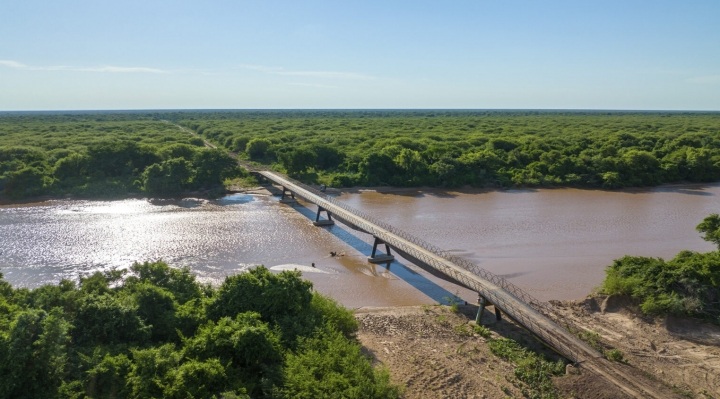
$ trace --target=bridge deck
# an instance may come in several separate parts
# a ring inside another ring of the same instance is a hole
[[[263,170],[252,170],[269,180],[290,190],[297,196],[330,212],[334,218],[352,227],[366,232],[382,240],[403,254],[423,263],[435,271],[460,284],[479,293],[504,313],[559,353],[608,379],[634,397],[664,397],[652,387],[629,380],[624,373],[581,340],[551,319],[556,316],[549,305],[535,299],[508,281],[485,270],[465,259],[451,255],[433,245],[385,223],[328,196],[323,193],[275,172]]]

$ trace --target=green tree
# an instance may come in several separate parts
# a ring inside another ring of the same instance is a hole
[[[393,160],[389,155],[372,152],[366,156],[365,156],[358,166],[359,173],[362,179],[362,184],[371,185],[383,185],[392,184],[398,181],[397,177],[399,173],[397,166]]]
[[[138,315],[136,306],[124,303],[114,295],[108,293],[100,295],[91,294],[80,298],[73,334],[75,342],[82,345],[97,345],[123,343],[145,343],[150,337],[151,330]]]
[[[70,334],[71,324],[65,320],[59,310],[55,310],[49,313],[39,310],[28,310],[19,313],[11,325],[7,337],[0,336],[0,376],[0,397],[9,398],[24,398],[55,397],[66,371],[68,345],[70,341]]]
[[[223,317],[216,323],[210,322],[201,327],[193,338],[186,340],[184,344],[184,352],[189,358],[203,360],[218,359],[224,364],[230,365],[232,375],[237,376],[234,385],[240,384],[247,388],[249,393],[253,396],[259,396],[263,389],[263,384],[267,385],[270,381],[279,382],[279,371],[283,361],[283,353],[278,334],[269,328],[267,323],[261,321],[259,313],[247,312],[238,314],[235,318]]]
[[[393,160],[404,176],[404,185],[416,185],[421,184],[427,180],[428,174],[428,166],[427,164],[418,151],[405,148],[403,148]]]
[[[322,144],[317,144],[312,147],[315,154],[315,167],[320,170],[333,170],[343,163],[346,157],[343,153],[333,146]]]
[[[245,151],[248,155],[251,160],[259,161],[265,159],[269,156],[271,144],[270,140],[259,138],[254,138],[249,141],[246,146]]]
[[[288,151],[278,154],[279,161],[287,171],[290,174],[297,174],[305,172],[316,163],[316,154],[308,148],[302,147],[300,148],[292,149]]]
[[[178,340],[175,312],[178,306],[172,293],[165,289],[149,283],[140,283],[132,287],[132,296],[137,307],[137,315],[143,320],[144,324],[151,328],[151,334],[150,339],[154,342],[170,342]]]
[[[6,173],[4,177],[4,189],[6,194],[13,198],[20,198],[39,195],[45,193],[48,188],[52,183],[52,179],[44,172],[36,167],[26,167],[16,171]]]
[[[624,154],[621,158],[618,167],[618,171],[620,174],[624,185],[629,186],[642,186],[658,184],[662,180],[660,163],[654,155],[646,151],[631,149]]]
[[[210,187],[222,185],[225,179],[239,176],[241,172],[237,162],[224,151],[216,149],[203,149],[197,152],[193,160],[193,165],[195,168],[194,187]]]
[[[720,251],[720,215],[714,213],[704,218],[702,222],[696,226],[696,230],[702,234],[702,238],[707,241],[715,244]]]
[[[281,391],[285,397],[301,399],[366,398],[400,398],[400,393],[398,388],[390,384],[388,373],[382,369],[374,370],[362,353],[358,344],[347,340],[338,331],[325,329],[318,332],[315,337],[303,339],[297,352],[289,354],[284,371],[284,385]]]
[[[287,342],[293,342],[298,335],[309,333],[312,328],[312,320],[303,317],[310,308],[312,283],[300,278],[300,273],[295,271],[286,271],[276,274],[271,273],[267,268],[260,266],[249,271],[238,275],[227,277],[216,293],[212,301],[208,306],[208,316],[213,320],[218,320],[223,317],[233,317],[239,313],[250,312],[258,312],[264,321],[280,326],[283,334],[283,339]]]
[[[183,357],[181,352],[177,351],[174,345],[170,344],[166,344],[161,346],[144,349],[138,349],[132,350],[132,364],[126,380],[127,385],[130,391],[129,398],[163,398],[166,390],[171,390],[172,380],[171,373],[180,366]]]
[[[181,158],[174,158],[160,163],[156,163],[149,166],[143,172],[141,177],[142,187],[145,192],[155,195],[176,195],[181,193],[188,187],[193,174],[192,166],[189,161]]]
[[[149,166],[160,161],[159,156],[157,156],[151,148],[147,146],[142,146],[136,142],[123,140],[107,140],[91,145],[88,149],[88,155],[90,159],[90,169],[96,174],[103,177],[129,177],[139,174]]]
[[[54,176],[61,181],[64,181],[72,179],[78,179],[89,176],[90,172],[90,157],[85,153],[73,153],[60,159],[55,163],[54,170]]]
[[[162,398],[174,399],[228,397],[225,391],[228,386],[229,377],[223,364],[217,359],[210,359],[203,361],[193,360],[185,361],[178,367],[168,371],[168,383],[164,386]],[[238,389],[234,389],[232,393],[236,395],[244,395],[245,389],[242,388]],[[250,396],[242,396],[248,399]]]
[[[140,283],[148,283],[168,290],[181,305],[192,299],[203,297],[203,287],[198,283],[188,267],[178,268],[171,267],[166,263],[162,261],[152,262],[134,263],[130,269],[134,275],[126,279],[125,285],[131,287],[135,284]]]
[[[130,392],[126,383],[127,376],[133,363],[126,354],[122,353],[117,355],[112,355],[108,353],[104,353],[97,347],[92,356],[88,358],[90,365],[84,385],[83,393],[86,393],[89,398],[99,398],[103,397],[112,398],[121,398],[128,397]]]

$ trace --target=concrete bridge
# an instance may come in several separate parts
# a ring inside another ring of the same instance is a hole
[[[534,298],[510,282],[481,268],[468,260],[451,254],[435,246],[349,206],[319,191],[276,172],[256,169],[243,165],[254,173],[283,188],[281,202],[293,202],[298,197],[318,207],[314,224],[320,226],[334,224],[335,219],[352,228],[374,236],[373,252],[368,261],[376,263],[392,262],[393,250],[426,271],[474,291],[478,293],[479,309],[476,321],[479,322],[484,308],[490,305],[494,306],[497,319],[503,314],[523,327],[547,345],[577,365],[601,375],[633,397],[641,398],[656,397],[666,397],[666,393],[657,390],[650,384],[628,378],[620,365],[608,361],[601,354],[571,333],[564,326],[570,325],[559,318],[550,305]],[[377,252],[384,246],[384,252]]]

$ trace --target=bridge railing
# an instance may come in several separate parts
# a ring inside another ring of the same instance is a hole
[[[547,318],[558,321],[558,315],[548,303],[539,300],[504,278],[486,270],[467,259],[452,254],[430,243],[376,218],[368,213],[354,208],[343,202],[339,201],[323,192],[286,176],[281,177],[322,200],[339,208],[359,219],[351,221],[357,228],[379,237],[389,244],[407,253],[467,287],[479,292],[489,301],[505,311],[508,315],[568,358],[576,362],[580,361],[579,354],[573,349],[573,345],[563,336],[549,333],[547,327],[539,325],[536,318],[527,317],[527,309],[519,309],[513,301],[508,301],[501,295],[497,295],[463,273],[459,273],[441,262],[437,258],[429,257],[423,252],[415,249],[405,243],[397,241],[393,238],[376,229],[378,227],[439,257],[501,288],[507,293],[513,296],[516,300],[529,306],[534,311]],[[313,198],[307,198],[301,193],[295,192],[296,195],[311,202],[318,202]],[[261,170],[255,170],[267,177]]]
[[[362,218],[383,229],[388,231],[445,259],[452,262],[473,273],[501,287],[537,310],[542,313],[554,313],[548,304],[535,298],[531,295],[502,277],[486,270],[469,260],[450,253],[428,242],[378,219],[367,213],[352,207],[341,201],[339,201],[323,192],[286,176],[282,177],[319,197],[345,210]]]

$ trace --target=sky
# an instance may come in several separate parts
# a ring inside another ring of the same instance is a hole
[[[435,0],[335,0],[331,1],[155,0],[0,0],[0,110],[207,109],[411,109],[415,108],[508,109],[720,110],[720,1],[612,0],[595,1]]]

